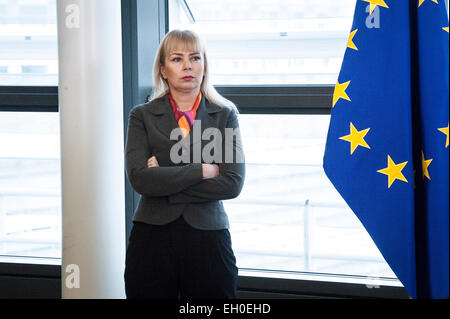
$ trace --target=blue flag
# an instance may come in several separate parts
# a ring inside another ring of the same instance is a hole
[[[446,298],[449,294],[449,82],[449,43],[448,18],[444,0],[358,0],[344,59],[334,93],[331,119],[324,158],[324,170],[335,187],[365,227],[389,265],[412,298]]]

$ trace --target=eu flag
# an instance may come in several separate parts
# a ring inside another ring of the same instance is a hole
[[[355,10],[354,20],[342,66],[334,93],[331,119],[324,158],[324,170],[335,187],[365,227],[389,265],[412,298],[446,298],[449,294],[449,115],[449,42],[448,18],[444,0],[358,0]]]

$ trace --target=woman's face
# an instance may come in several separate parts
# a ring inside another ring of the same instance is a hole
[[[179,91],[197,93],[200,89],[202,83],[204,72],[204,60],[201,53],[193,51],[187,51],[175,50],[167,55],[163,64],[160,69],[162,77],[168,81],[170,90],[175,90]]]

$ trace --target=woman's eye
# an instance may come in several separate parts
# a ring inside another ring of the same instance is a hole
[[[175,58],[173,58],[172,61],[175,62],[179,62],[181,59],[177,57]]]
[[[201,60],[201,57],[199,56],[194,56],[193,59],[195,61]]]

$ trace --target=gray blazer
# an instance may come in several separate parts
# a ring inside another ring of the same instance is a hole
[[[189,139],[184,139],[182,144],[177,140],[170,139],[171,131],[180,127],[176,121],[167,95],[145,104],[134,106],[129,115],[128,132],[126,144],[126,172],[131,185],[136,192],[142,195],[132,220],[155,225],[163,225],[175,220],[182,214],[189,224],[197,229],[210,230],[227,229],[230,225],[223,205],[222,200],[236,198],[240,193],[244,184],[245,174],[245,165],[237,115],[236,111],[231,107],[212,104],[203,97],[198,108],[194,126],[201,125],[201,135],[199,130],[192,129],[189,135]],[[198,159],[199,149],[204,150],[205,145],[210,144],[215,140],[220,143],[220,139],[210,139],[202,140],[203,132],[209,127],[218,129],[223,135],[221,146],[222,155],[207,163],[216,163],[219,167],[219,176],[209,179],[203,179],[202,168],[203,158]],[[173,162],[170,155],[171,148],[176,144],[181,155],[180,144],[185,151],[190,151],[190,157],[189,161],[178,163]],[[225,128],[237,129],[231,144],[229,141],[226,148],[225,136],[226,132]],[[159,167],[147,167],[147,160],[154,155],[158,159]],[[234,153],[233,161],[225,160],[226,152],[232,149]],[[198,153],[195,161],[194,151]]]

